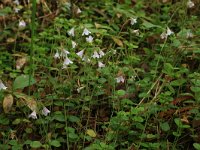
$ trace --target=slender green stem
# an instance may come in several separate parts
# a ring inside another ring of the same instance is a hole
[[[35,35],[35,23],[36,7],[36,0],[32,0],[32,9],[31,24],[31,41],[30,56],[30,64],[29,79],[29,96],[30,94],[30,90],[31,78],[33,74],[34,70],[33,67],[34,61],[33,63],[34,49],[34,45],[35,39],[34,41]]]

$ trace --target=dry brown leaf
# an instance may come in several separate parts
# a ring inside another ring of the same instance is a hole
[[[5,113],[7,113],[11,110],[13,103],[13,96],[10,94],[9,94],[5,96],[3,102],[3,108]]]
[[[15,39],[13,38],[9,38],[5,41],[8,43],[12,43],[15,42]]]
[[[37,107],[37,103],[34,99],[34,98],[25,94],[16,92],[14,93],[16,97],[22,100],[26,106],[27,106],[33,111],[35,111]],[[23,104],[22,101],[21,104]]]
[[[115,37],[112,37],[112,38],[117,45],[121,47],[123,47],[123,42],[119,39]]]
[[[101,27],[101,24],[99,24],[95,22],[95,26],[97,29]]]

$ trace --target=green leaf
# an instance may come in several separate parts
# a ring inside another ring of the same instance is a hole
[[[31,147],[34,148],[39,148],[43,145],[39,142],[41,141],[32,141],[30,144]]]
[[[50,140],[50,145],[56,147],[60,147],[61,146],[60,141],[56,140],[52,140],[51,142]]]
[[[11,123],[14,125],[20,124],[21,120],[21,119],[18,118],[16,119]]]
[[[18,76],[15,80],[13,84],[13,88],[14,90],[18,89],[22,89],[31,85],[35,84],[36,82],[36,81],[32,76],[30,79],[30,84],[29,81],[29,75],[20,75],[22,76]]]
[[[8,117],[7,117],[2,114],[0,116],[0,124],[4,125],[8,125],[10,121],[9,121]]]
[[[179,86],[183,85],[186,81],[185,79],[178,79],[173,81],[169,84],[172,86]]]
[[[169,63],[165,63],[164,66],[164,68],[162,72],[168,74],[169,75],[173,75],[174,67]]]
[[[54,119],[61,122],[65,122],[65,118],[64,114],[60,113],[59,114],[55,114],[54,117]]]
[[[193,143],[193,145],[196,150],[200,150],[200,144],[198,143]]]
[[[71,114],[68,118],[70,122],[80,122],[80,118],[76,117],[78,116],[72,116]]]
[[[190,88],[192,92],[197,93],[199,93],[200,91],[200,87],[191,86],[193,87]]]
[[[163,131],[165,131],[165,132],[170,130],[170,126],[169,126],[168,122],[163,122],[165,123],[161,123],[160,126]]]
[[[138,116],[134,116],[132,119],[133,121],[138,122],[143,122],[144,120],[142,117]]]
[[[78,139],[79,136],[77,134],[73,133],[69,133],[68,136],[72,141],[73,139],[73,141]]]
[[[179,128],[182,128],[182,124],[183,125],[180,118],[175,118],[174,121]]]
[[[124,96],[126,93],[127,92],[123,90],[119,90],[115,93],[119,96]]]
[[[145,21],[144,21],[142,25],[148,29],[151,28],[158,27],[156,28],[161,28],[161,26],[155,25],[149,22]]]

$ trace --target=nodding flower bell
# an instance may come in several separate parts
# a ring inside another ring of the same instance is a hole
[[[66,68],[69,64],[73,64],[73,62],[67,57],[66,57],[63,63],[63,68]]]
[[[0,79],[0,90],[6,90],[7,88]]]
[[[60,59],[60,54],[57,52],[59,51],[57,51],[54,56],[55,59]]]
[[[78,14],[80,14],[82,12],[79,7],[76,12]]]
[[[36,111],[34,110],[28,117],[28,118],[37,119]]]
[[[83,58],[84,50],[82,50],[76,53],[80,58]]]
[[[170,30],[171,29],[167,27],[167,30],[160,35],[161,39],[167,39],[167,37],[173,34],[174,34],[174,32]]]
[[[93,37],[91,35],[88,37],[86,37],[86,41],[89,43],[92,43],[93,41]]]
[[[105,63],[104,65],[101,61],[98,61],[98,67],[101,68],[105,67]]]
[[[46,116],[50,113],[50,109],[49,111],[46,107],[43,107],[42,112],[43,115]]]
[[[72,41],[72,48],[75,48],[77,44],[76,42]]]
[[[123,76],[120,76],[116,78],[117,83],[121,83],[120,82],[124,83],[125,80]]]
[[[96,52],[98,51],[94,51],[93,56],[92,54],[92,58],[100,58],[100,55]]]
[[[106,54],[101,50],[100,49],[99,54],[100,58],[104,56]]]
[[[130,18],[131,23],[129,24],[133,25],[137,23],[137,19],[135,18]]]
[[[68,32],[68,35],[74,37],[75,35],[74,30],[75,32],[74,28],[75,27],[71,28]]]
[[[84,28],[82,35],[82,36],[86,35],[86,36],[92,33],[86,28]]]
[[[194,7],[195,4],[190,0],[187,2],[187,7],[190,8]]]
[[[22,28],[26,27],[26,22],[23,20],[19,22],[19,27]]]

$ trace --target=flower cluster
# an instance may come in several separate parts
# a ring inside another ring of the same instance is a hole
[[[42,107],[44,108],[41,110],[41,113],[45,116],[46,116],[50,113],[50,109],[49,111],[46,107]],[[37,114],[35,109],[28,117],[28,118],[37,119]]]
[[[59,59],[64,58],[63,66],[63,70],[65,67],[66,69],[68,65],[73,64],[73,61],[70,60],[68,56],[70,53],[70,52],[64,49],[62,49],[60,53],[57,51],[54,56],[55,59]],[[86,28],[85,27],[82,33],[82,36],[87,36],[85,37],[86,41],[86,42],[91,43],[93,42],[93,38],[91,34],[91,31],[90,31]],[[89,62],[91,61],[89,57],[86,55],[84,55],[85,50],[84,49],[80,51],[75,54],[83,60],[81,61]],[[102,58],[105,54],[102,50],[97,51],[95,50],[92,55],[91,58],[96,59]],[[75,29],[74,27],[72,28],[67,32],[69,36],[74,37],[75,35]],[[101,61],[98,61],[98,67],[101,68],[105,67],[105,63],[104,65]],[[75,49],[77,45],[78,44],[74,41],[71,41],[72,45],[72,49]]]

